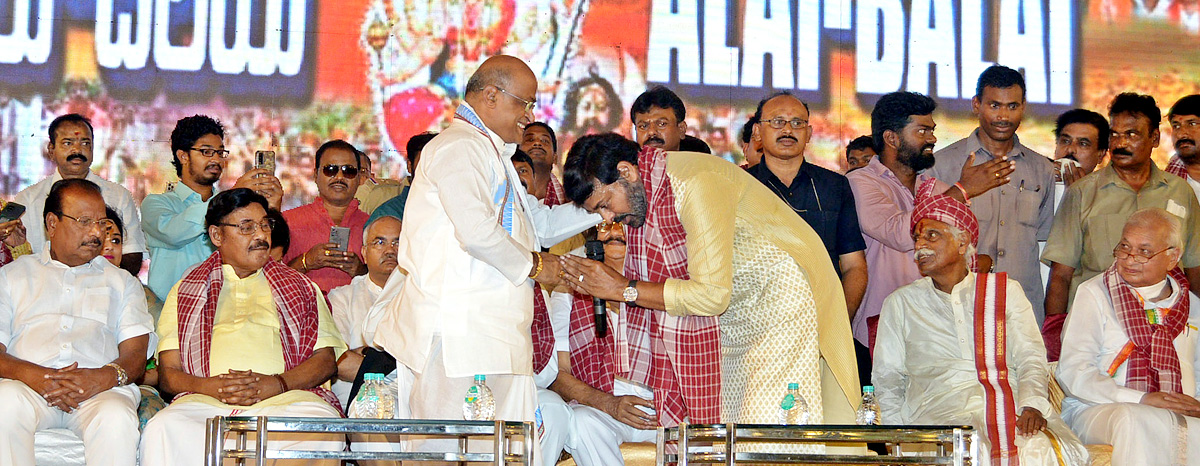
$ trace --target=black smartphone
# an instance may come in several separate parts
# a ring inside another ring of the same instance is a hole
[[[26,207],[20,204],[13,202],[11,202],[6,204],[4,208],[0,212],[0,223],[16,220],[26,211]]]

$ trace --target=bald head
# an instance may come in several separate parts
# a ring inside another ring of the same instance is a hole
[[[488,128],[493,131],[507,143],[519,143],[522,138],[524,127],[535,120],[532,112],[537,92],[537,78],[531,69],[520,59],[506,55],[496,55],[485,60],[468,81],[465,91],[465,100]]]

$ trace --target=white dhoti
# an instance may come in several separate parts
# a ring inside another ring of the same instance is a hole
[[[409,404],[414,419],[449,420],[462,420],[464,398],[467,391],[474,383],[473,377],[448,377],[445,372],[440,338],[435,336],[425,368],[411,368],[414,373],[413,388]],[[495,420],[534,422],[537,405],[536,386],[532,375],[487,374],[486,383],[495,398]],[[456,440],[434,440],[412,439],[413,451],[455,451],[459,447]],[[489,440],[469,441],[468,450],[472,452],[491,452],[495,445]],[[534,463],[541,464],[541,453],[535,453]],[[539,452],[539,447],[535,444],[534,452]]]
[[[39,429],[64,428],[70,430],[83,440],[86,461],[90,465],[114,465],[133,466],[137,457],[138,419],[136,411],[141,398],[137,385],[129,385],[108,390],[85,401],[69,414],[51,406],[36,392],[19,380],[0,380],[0,441],[7,445],[0,449],[0,466],[28,466],[34,464],[34,436]]]
[[[625,464],[619,447],[622,443],[655,442],[657,430],[640,430],[619,421],[600,410],[585,405],[573,405],[575,430],[568,440],[566,448],[578,466],[615,466]],[[652,391],[618,379],[614,383],[613,396],[633,395],[649,400],[653,400]],[[649,408],[638,407],[649,413],[654,413]]]
[[[1084,408],[1073,413],[1065,410],[1064,417],[1085,444],[1107,444],[1113,447],[1112,464],[1116,466],[1135,465],[1156,466],[1187,465],[1200,464],[1200,419],[1180,415],[1165,409],[1134,403],[1107,403]]]
[[[205,449],[204,439],[207,420],[215,416],[255,416],[340,418],[340,414],[337,409],[322,401],[306,401],[289,404],[232,410],[199,401],[190,401],[185,397],[157,413],[146,425],[141,438],[142,466],[182,466],[203,464]],[[270,435],[267,447],[272,450],[289,449],[331,451],[343,451],[345,447],[345,436],[341,434],[311,433],[281,433]],[[337,461],[313,461],[308,464],[337,465]],[[234,439],[226,438],[226,447],[234,445]],[[253,434],[248,436],[248,442],[255,442]],[[285,460],[277,460],[282,464],[290,464]]]
[[[556,393],[547,389],[538,389],[537,393],[539,422],[535,424],[536,433],[539,439],[541,456],[544,464],[551,465],[555,464],[561,455],[568,440],[574,433],[574,422],[573,409]]]

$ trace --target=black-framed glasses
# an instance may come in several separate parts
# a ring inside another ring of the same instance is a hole
[[[64,213],[56,213],[58,216],[71,219],[78,223],[82,228],[87,229],[97,225],[104,229],[111,221],[109,219],[105,218],[94,219],[89,217],[78,218]]]
[[[503,93],[523,103],[525,107],[525,112],[532,112],[532,111],[536,105],[536,100],[532,101],[527,100],[517,96],[506,90],[498,86],[495,87]]]
[[[1132,259],[1135,263],[1144,264],[1148,262],[1160,254],[1174,248],[1174,246],[1169,246],[1159,251],[1152,254],[1147,254],[1141,251],[1134,251],[1132,247],[1126,243],[1120,243],[1114,248],[1113,253],[1114,257],[1118,260]]]
[[[790,124],[792,128],[797,130],[805,128],[809,126],[809,121],[799,118],[795,118],[788,120],[781,117],[778,117],[765,121],[772,129],[781,129],[786,125]]]
[[[229,150],[209,148],[194,148],[189,148],[193,151],[199,152],[206,157],[209,158],[216,156],[222,159],[227,159],[230,154]]]
[[[217,225],[224,226],[235,227],[243,235],[251,235],[255,233],[256,228],[261,230],[265,233],[271,233],[276,225],[275,219],[271,218],[266,218],[260,222],[256,222],[252,220],[244,220],[238,224],[224,223],[220,223]]]
[[[359,167],[355,165],[338,165],[330,164],[322,167],[322,173],[326,176],[331,178],[337,175],[339,171],[347,178],[353,178],[357,177],[360,171]]]

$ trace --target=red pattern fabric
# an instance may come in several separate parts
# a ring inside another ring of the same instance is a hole
[[[1142,299],[1138,297],[1135,290],[1117,272],[1118,265],[1114,263],[1103,275],[1116,312],[1134,348],[1128,359],[1125,386],[1145,392],[1155,392],[1182,393],[1181,372],[1178,355],[1172,342],[1184,329],[1189,318],[1190,304],[1189,283],[1183,271],[1177,267],[1167,274],[1180,286],[1179,297],[1166,313],[1161,324],[1150,324]]]
[[[1171,157],[1165,171],[1169,173],[1180,177],[1187,181],[1188,175],[1185,165],[1178,155],[1176,155]]]
[[[660,425],[669,427],[684,421],[706,424],[720,422],[720,355],[718,318],[694,316],[674,317],[664,312],[623,304],[622,318],[628,331],[616,334],[619,368],[622,373],[628,373],[631,380],[653,388]],[[642,281],[662,283],[669,279],[688,279],[686,234],[675,208],[675,200],[666,171],[666,152],[652,147],[644,147],[638,155],[638,167],[645,188],[648,208],[645,224],[639,228],[626,227],[627,253],[624,270],[626,277]]]
[[[209,377],[209,361],[216,308],[223,282],[222,259],[218,250],[183,278],[178,286],[177,299],[178,329],[182,369],[193,376]],[[311,357],[318,337],[318,305],[314,298],[311,280],[293,269],[275,261],[270,261],[263,267],[262,272],[270,285],[279,315],[285,370],[291,370]],[[342,408],[336,396],[329,390],[322,387],[307,389],[320,396],[341,412]]]
[[[9,248],[6,244],[0,243],[0,266],[3,266],[13,261],[12,253]]]
[[[937,182],[930,178],[920,185],[916,193],[911,219],[910,230],[915,234],[916,228],[920,220],[927,218],[944,222],[967,233],[973,246],[977,246],[980,232],[979,223],[969,206],[949,196],[936,192]],[[969,269],[975,271],[976,267],[974,254],[967,257]]]
[[[612,330],[607,332],[604,338],[596,338],[594,313],[591,297],[576,293],[573,297],[570,318],[570,334],[569,338],[571,359],[571,371],[574,376],[587,385],[607,393],[612,393],[616,371],[614,343],[614,335],[620,325],[612,321]]]
[[[535,283],[534,288],[534,313],[531,329],[533,348],[533,371],[540,372],[549,362],[554,350],[555,340],[553,328],[544,294],[540,285]],[[554,190],[557,180],[551,175],[546,197],[541,201],[545,206],[552,207],[562,204],[565,197],[560,194],[562,187],[558,184],[558,191]]]
[[[1006,301],[1007,273],[978,274],[976,280],[974,315],[975,363],[979,380],[984,389],[986,434],[991,443],[990,456],[993,465],[1016,465],[1018,461],[1018,451],[1015,444],[1017,415],[1014,394],[1009,378],[1010,373],[1007,360]]]

